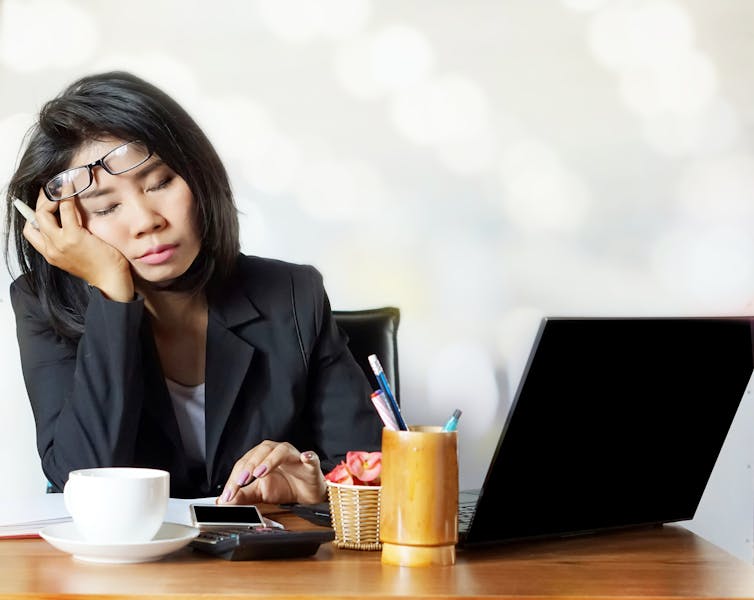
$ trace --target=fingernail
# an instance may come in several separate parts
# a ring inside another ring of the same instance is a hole
[[[311,451],[307,451],[302,453],[303,458],[308,461],[312,459],[313,457],[313,452]]]
[[[230,489],[225,489],[219,500],[220,503],[226,503],[230,498]]]
[[[256,478],[260,477],[266,473],[268,468],[267,465],[263,464],[259,465],[253,472],[253,474]]]
[[[250,474],[248,470],[244,470],[239,477],[237,481],[237,485],[241,486],[245,485],[248,481]]]

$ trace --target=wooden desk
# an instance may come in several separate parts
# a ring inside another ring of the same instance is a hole
[[[558,540],[523,543],[479,551],[459,551],[455,567],[404,568],[381,565],[379,552],[341,551],[327,544],[312,558],[285,561],[229,562],[184,549],[158,562],[129,565],[101,565],[78,562],[39,539],[0,541],[0,598],[67,598],[92,597],[103,598],[158,597],[162,600],[207,597],[231,599],[254,598],[367,598],[372,599],[402,597],[435,598],[459,597],[548,599],[617,598],[754,598],[754,568],[735,558],[679,526]],[[291,515],[267,513],[291,527],[307,528],[308,524]]]

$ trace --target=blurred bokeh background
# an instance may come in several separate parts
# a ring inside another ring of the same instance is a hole
[[[391,304],[403,311],[399,335],[402,400],[409,422],[442,423],[457,406],[464,410],[460,430],[461,487],[479,487],[542,315],[738,314],[748,312],[754,271],[754,151],[754,4],[745,0],[464,0],[216,0],[210,3],[193,0],[0,0],[0,187],[12,173],[24,135],[41,104],[78,76],[110,69],[128,69],[170,92],[196,117],[218,149],[231,174],[241,216],[243,250],[248,253],[313,264],[322,271],[334,309],[352,309]],[[0,477],[14,489],[33,489],[42,478],[33,438],[33,424],[22,381],[7,288],[12,276],[3,271],[0,292],[3,396],[0,420]],[[736,451],[729,451],[730,479],[744,490],[735,511],[724,505],[728,492],[708,503],[714,519],[725,513],[730,535],[720,542],[751,561],[752,489],[748,432],[742,428]]]

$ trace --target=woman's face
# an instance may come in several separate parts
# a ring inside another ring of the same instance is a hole
[[[199,253],[201,245],[195,214],[193,196],[185,180],[179,176],[156,155],[152,155],[145,163],[134,169],[118,175],[111,175],[99,166],[93,168],[93,185],[78,195],[77,204],[81,213],[84,228],[122,253],[131,265],[135,277],[153,283],[170,281],[185,273]],[[68,168],[92,163],[128,140],[111,138],[88,143],[80,148]]]

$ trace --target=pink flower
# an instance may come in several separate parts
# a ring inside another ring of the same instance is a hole
[[[381,462],[381,452],[349,451],[346,456],[346,460],[341,462],[325,476],[326,480],[334,483],[352,485],[380,486]]]
[[[354,484],[352,476],[349,472],[345,462],[341,462],[325,476],[326,480],[330,481],[334,483],[352,485]]]
[[[354,477],[365,483],[372,482],[379,478],[381,471],[381,452],[375,452],[353,451],[347,453],[346,462],[349,471]],[[378,486],[378,483],[373,484]]]

